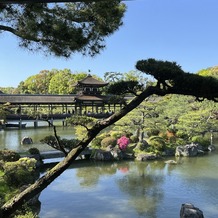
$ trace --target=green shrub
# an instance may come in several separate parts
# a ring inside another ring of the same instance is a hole
[[[87,129],[85,127],[81,126],[74,126],[76,138],[80,140],[82,140],[87,133]]]
[[[132,132],[126,131],[121,135],[127,136],[125,137],[129,138],[134,134],[130,133]]]
[[[179,138],[185,139],[189,139],[187,138],[189,137],[187,133],[181,130],[179,130],[176,132],[176,136]]]
[[[60,139],[60,142],[63,147],[69,150],[71,150],[76,147],[79,141],[78,139],[68,139],[62,138],[64,139]]]
[[[136,150],[137,149],[141,151],[143,151],[145,148],[145,146],[143,142],[138,142],[136,146]]]
[[[134,153],[134,149],[136,149],[137,143],[130,143],[127,148],[126,151],[128,153]]]
[[[136,136],[134,135],[133,134],[130,138],[131,143],[137,143],[139,140],[140,139]]]
[[[16,218],[39,218],[37,214],[39,209],[40,209],[40,207],[37,202],[33,204],[30,202],[32,201],[25,203],[20,208],[15,211],[17,212],[15,212],[13,217]]]
[[[7,184],[3,177],[3,175],[1,175],[0,178],[0,206],[1,206],[7,201],[13,197],[17,191],[17,189],[13,188]],[[1,174],[3,173],[0,170]]]
[[[31,148],[28,150],[31,155],[36,155],[40,154],[39,150],[36,148]]]
[[[4,161],[0,160],[0,172],[3,171],[4,167]]]
[[[20,156],[17,152],[10,150],[6,150],[6,149],[4,150],[0,150],[0,160],[4,161],[5,162],[11,162],[19,160]]]
[[[122,131],[112,131],[111,130],[110,135],[112,138],[116,138],[116,139],[121,137],[123,133]]]
[[[101,137],[97,137],[93,139],[91,143],[91,147],[96,148],[97,148],[101,147],[101,143],[102,139]]]
[[[30,211],[25,214],[23,215],[16,215],[15,218],[37,218],[39,217],[32,212]]]
[[[174,143],[168,143],[164,146],[167,146],[164,148],[168,149],[172,149],[175,150],[177,146],[181,145],[180,144]]]
[[[105,148],[109,146],[110,144],[112,146],[116,146],[116,142],[117,140],[115,138],[111,137],[107,137],[103,139],[102,138],[101,145],[101,146]]]
[[[168,139],[170,143],[175,143],[177,139],[176,136],[170,136]]]
[[[79,141],[78,139],[67,139],[63,138],[63,139],[58,136],[58,139],[61,145],[62,146],[67,149],[69,150],[73,150],[71,149],[75,148]],[[52,147],[56,149],[59,149],[59,147],[56,137],[52,135],[48,136],[47,136],[41,140],[40,141],[41,143],[45,143]]]
[[[147,128],[146,131],[148,137],[155,136],[159,136],[157,135],[161,132],[157,129],[155,129]]]
[[[33,158],[20,158],[18,161],[14,162],[6,162],[4,166],[4,179],[9,185],[17,187],[28,184],[33,183],[38,176],[38,172],[36,172],[35,168],[36,160]]]
[[[155,150],[153,151],[164,151],[164,150],[166,146],[165,141],[162,137],[156,136],[152,136],[147,140],[149,141],[147,141],[151,148]]]
[[[194,136],[194,138],[193,136],[191,140],[193,143],[197,143],[205,148],[207,148],[210,144],[210,140],[207,138],[205,138],[201,136]]]

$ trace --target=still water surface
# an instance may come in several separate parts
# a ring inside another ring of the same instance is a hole
[[[5,148],[10,149],[21,152],[23,151],[27,151],[29,148],[34,147],[38,148],[41,151],[46,150],[51,150],[53,149],[49,146],[40,142],[45,136],[54,135],[53,128],[51,127],[41,126],[37,128],[29,127],[21,130],[10,128],[12,129],[4,130],[6,131],[2,130],[0,132],[0,149],[4,149]],[[57,134],[64,138],[70,139],[70,138],[74,137],[74,132],[73,128],[68,127],[64,127],[60,126],[62,127],[57,127]],[[29,145],[21,145],[21,140],[25,137],[31,137],[33,141],[33,144]],[[43,121],[41,125],[46,124]]]
[[[179,217],[180,208],[182,203],[190,202],[204,211],[205,218],[218,218],[218,190],[217,186],[218,178],[218,151],[204,156],[195,158],[184,158],[180,159],[180,164],[176,165],[169,165],[164,163],[164,161],[146,162],[136,162],[132,161],[116,162],[89,162],[85,161],[79,162],[75,162],[73,166],[66,171],[42,192],[39,198],[41,205],[40,218],[69,218],[73,217],[96,218],[143,218],[174,218]],[[45,145],[40,144],[40,139],[47,135],[53,134],[52,129],[46,128],[32,129],[21,130],[0,131],[0,143],[2,148],[4,144],[10,149],[25,150],[27,147],[20,146],[19,143],[23,136],[29,136],[33,138],[34,143],[34,147],[40,146],[40,149],[45,149]],[[72,136],[72,129],[60,128],[57,130],[62,137],[69,138]]]

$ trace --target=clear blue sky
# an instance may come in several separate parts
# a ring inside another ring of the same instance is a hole
[[[218,0],[136,0],[125,2],[128,7],[124,20],[124,25],[116,32],[106,40],[107,46],[105,50],[99,55],[94,58],[84,57],[78,54],[67,60],[63,58],[45,57],[43,53],[32,53],[18,47],[18,42],[16,38],[9,33],[0,33],[0,87],[14,86],[15,87],[23,80],[30,76],[38,73],[42,70],[61,69],[71,69],[72,72],[86,72],[90,69],[92,73],[97,75],[103,78],[104,73],[110,71],[123,73],[135,69],[135,64],[137,60],[151,58],[174,61],[181,65],[184,70],[193,73],[206,68],[218,65]]]

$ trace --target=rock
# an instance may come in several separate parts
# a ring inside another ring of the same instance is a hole
[[[124,157],[123,152],[118,148],[115,147],[111,149],[110,152],[113,157],[113,159],[118,160],[122,160]]]
[[[28,144],[32,144],[33,142],[32,138],[28,137],[24,137],[21,141],[21,144],[24,145]]]
[[[128,154],[125,152],[120,150],[119,148],[115,147],[111,146],[113,147],[107,147],[106,150],[104,150],[98,149],[94,151],[94,153],[91,158],[95,160],[104,161],[111,160],[115,160],[130,159],[134,159],[134,158],[133,154]]]
[[[204,155],[206,153],[202,150],[198,150],[198,155]]]
[[[132,153],[123,152],[122,156],[123,154],[123,159],[128,160],[134,160],[135,158],[134,154]]]
[[[180,218],[204,218],[203,212],[198,208],[194,206],[195,205],[188,203],[184,203],[186,204],[182,204],[180,211]]]
[[[100,149],[96,149],[98,150],[95,150],[94,155],[91,157],[95,160],[104,161],[113,160],[113,157],[110,151],[105,151]]]
[[[106,147],[106,151],[110,151],[113,150],[114,146],[110,145]]]
[[[184,146],[179,146],[176,148],[175,155],[176,156],[192,157],[197,156],[199,154],[204,154],[204,152],[199,148],[197,144],[195,144],[191,143],[193,144],[188,144]]]
[[[213,145],[209,145],[208,148],[208,150],[212,152],[213,151],[215,150],[215,146]]]
[[[183,156],[184,147],[182,146],[178,146],[176,147],[175,156],[179,157],[182,156]]]
[[[106,152],[105,150],[101,150],[101,153],[110,152],[110,154],[112,155],[108,155],[108,159],[109,157],[110,156],[110,160],[121,160],[126,159],[124,160],[134,159],[134,154],[132,153],[126,153],[126,151],[124,151],[118,148],[118,146],[113,146],[109,145],[106,149]],[[98,154],[99,157],[94,156],[96,157],[94,158],[97,158],[101,160],[105,159],[101,156],[104,154]]]
[[[169,160],[164,162],[167,164],[177,164],[177,161],[173,160]]]
[[[154,154],[140,154],[136,156],[136,160],[143,161],[152,160],[156,160],[157,158],[158,157]]]
[[[175,155],[175,149],[166,149],[162,154],[162,156],[168,156],[166,157],[173,156]]]

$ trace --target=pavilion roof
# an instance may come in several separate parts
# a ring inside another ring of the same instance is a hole
[[[106,82],[101,81],[94,78],[89,74],[87,77],[79,81],[78,80],[77,86],[81,86],[79,85],[86,86],[93,86],[102,87],[108,85],[108,83]]]

